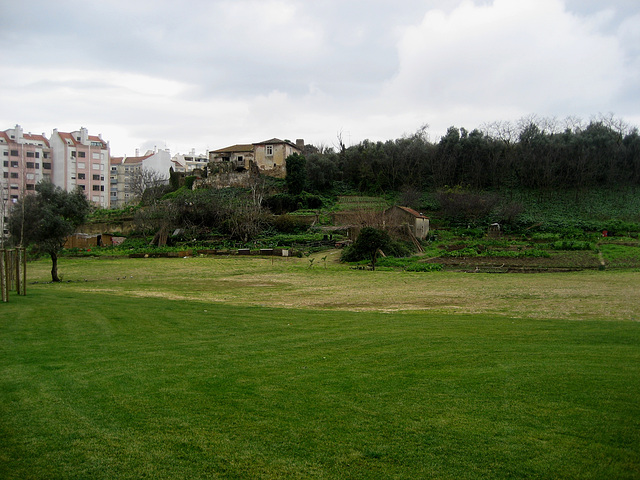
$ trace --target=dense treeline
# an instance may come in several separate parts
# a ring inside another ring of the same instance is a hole
[[[364,141],[347,149],[340,140],[338,150],[310,147],[306,153],[307,189],[314,192],[326,191],[341,182],[346,188],[375,193],[415,188],[421,190],[460,185],[467,188],[483,190],[505,188],[566,189],[594,187],[608,187],[640,184],[640,137],[637,130],[614,118],[602,116],[585,124],[570,118],[562,122],[547,119],[527,118],[516,123],[496,122],[470,132],[463,128],[450,127],[445,135],[434,143],[429,140],[425,126],[410,136],[384,142]]]

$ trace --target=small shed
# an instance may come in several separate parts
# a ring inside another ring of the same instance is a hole
[[[400,206],[394,206],[384,211],[383,215],[385,227],[390,228],[406,226],[413,235],[419,240],[423,240],[427,238],[429,231],[429,218],[418,212],[408,207]]]
[[[108,246],[113,245],[113,236],[110,234],[96,234],[76,233],[66,238],[64,248],[85,248],[101,246]]]

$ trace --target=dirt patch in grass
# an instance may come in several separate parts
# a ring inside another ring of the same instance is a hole
[[[453,270],[471,272],[500,273],[529,273],[552,272],[562,272],[588,270],[596,270],[600,268],[600,260],[595,252],[569,252],[557,253],[549,257],[485,257],[481,256],[475,257],[439,257],[429,259],[427,263],[438,263],[443,265],[446,269]]]
[[[512,317],[633,320],[640,319],[640,272],[622,271],[614,272],[594,270],[562,273],[512,274],[445,272],[420,273],[397,271],[379,271],[353,270],[337,261],[337,254],[331,253],[325,262],[314,262],[312,269],[307,258],[275,259],[252,257],[241,258],[221,257],[182,259],[85,259],[63,260],[61,269],[67,279],[73,281],[59,285],[32,285],[31,288],[55,288],[89,293],[106,292],[116,295],[163,298],[228,304],[345,311],[379,311],[384,312],[413,311],[503,315]],[[30,263],[29,274],[32,280],[46,280],[50,266],[47,261]]]

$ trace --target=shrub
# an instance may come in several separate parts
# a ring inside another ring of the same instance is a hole
[[[405,269],[405,271],[410,272],[428,272],[439,271],[443,270],[443,265],[435,263],[414,263],[409,265]]]
[[[299,233],[306,231],[308,227],[302,220],[294,216],[286,215],[273,215],[270,220],[271,225],[277,232],[284,233],[288,234]]]
[[[595,245],[589,242],[585,241],[565,240],[557,241],[550,244],[552,249],[556,250],[569,251],[591,250],[595,250]]]

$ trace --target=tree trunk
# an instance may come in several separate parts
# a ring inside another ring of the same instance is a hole
[[[50,252],[50,254],[52,261],[52,268],[51,273],[53,282],[59,282],[61,281],[58,276],[57,269],[57,253],[55,252]]]

